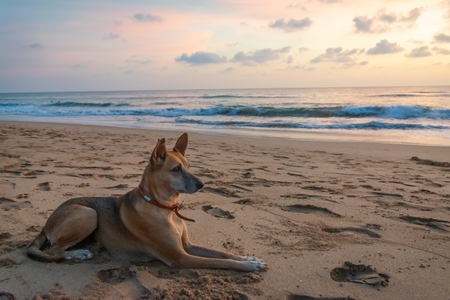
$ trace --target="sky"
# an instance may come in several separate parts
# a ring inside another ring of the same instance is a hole
[[[344,0],[167,0],[163,1],[143,0],[83,0],[71,1],[49,0],[0,0],[0,92],[102,91],[109,90],[168,90],[191,89],[267,88],[389,86],[450,85],[450,0],[392,0],[362,1]]]

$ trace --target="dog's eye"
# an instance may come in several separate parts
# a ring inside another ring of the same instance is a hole
[[[181,171],[182,169],[181,163],[180,165],[177,165],[174,169],[173,167],[172,171],[177,172]]]

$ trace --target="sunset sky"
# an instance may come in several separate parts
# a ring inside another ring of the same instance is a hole
[[[310,87],[425,85],[450,85],[450,0],[409,1],[295,0],[240,0],[176,0],[154,1],[134,0],[22,1],[0,0],[0,92],[92,91],[119,90]]]

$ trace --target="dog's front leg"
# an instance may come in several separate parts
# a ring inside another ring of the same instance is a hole
[[[240,261],[261,261],[255,257],[251,256],[240,256],[236,255],[226,252],[216,250],[207,248],[202,246],[191,244],[187,244],[189,245],[184,245],[184,248],[188,254],[189,254],[202,257],[211,258],[228,259]]]
[[[235,260],[228,257],[235,257],[223,252],[212,250],[202,247],[190,245],[189,250],[194,252],[197,254],[209,255],[211,257],[203,257],[191,254],[187,252],[184,246],[187,245],[180,239],[176,239],[176,235],[164,235],[165,238],[159,240],[159,251],[155,252],[155,256],[170,266],[176,265],[181,268],[186,268],[199,269],[204,268],[231,269],[251,272],[258,271],[262,271],[266,269],[266,264],[258,260]],[[215,255],[219,255],[222,258],[211,258]]]
[[[255,262],[255,263],[263,265],[265,270],[265,263],[255,257],[251,256],[240,256],[232,254],[227,252],[211,249],[201,246],[192,244],[189,240],[189,238],[186,225],[184,225],[182,236],[182,241],[184,250],[189,254],[195,256],[207,258],[224,259],[239,261]]]
[[[240,261],[231,259],[227,259],[209,258],[191,255],[185,252],[176,259],[175,264],[182,268],[192,268],[196,269],[201,268],[229,269],[251,272],[262,271],[266,270],[266,264],[260,261],[256,260],[252,260]]]

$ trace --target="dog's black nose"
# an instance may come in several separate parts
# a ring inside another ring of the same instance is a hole
[[[197,181],[196,186],[197,190],[200,190],[204,185],[205,184],[201,181]]]

